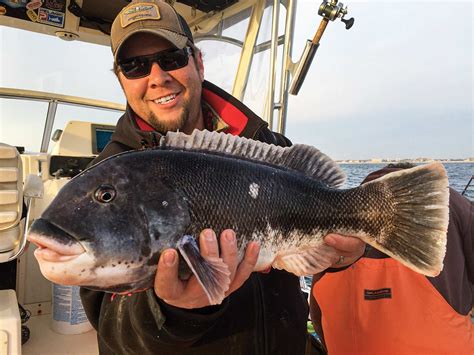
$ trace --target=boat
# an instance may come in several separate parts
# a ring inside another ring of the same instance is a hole
[[[38,113],[33,120],[23,122],[21,115],[0,119],[0,131],[15,134],[5,122],[16,121],[24,123],[21,132],[32,133],[27,139],[35,140],[34,149],[23,143],[0,144],[0,281],[0,354],[78,353],[93,354],[98,353],[94,331],[76,335],[61,335],[51,329],[52,295],[52,284],[43,278],[32,254],[33,246],[28,247],[24,235],[29,224],[41,213],[63,185],[72,177],[84,169],[103,147],[114,128],[113,124],[126,107],[121,103],[68,95],[64,93],[27,90],[9,87],[0,87],[0,102],[15,102],[19,107],[35,103]],[[291,97],[312,89],[305,80],[313,62],[323,36],[337,27],[344,32],[354,24],[344,4],[335,0],[322,1],[317,12],[305,14],[314,26],[314,37],[305,43],[295,43],[294,35],[300,24],[296,22],[297,0],[214,0],[206,2],[194,0],[168,0],[189,23],[198,45],[213,41],[227,44],[238,51],[238,63],[233,80],[228,90],[233,96],[246,102],[252,71],[258,64],[258,59],[264,52],[268,59],[265,67],[258,70],[268,72],[268,81],[258,95],[265,98],[262,110],[257,112],[278,132],[286,133]],[[36,34],[50,42],[63,40],[76,46],[84,44],[107,49],[111,22],[120,9],[128,4],[128,0],[30,0],[0,0],[0,25]],[[400,14],[405,18],[410,14],[420,13],[425,4],[406,4],[410,11]],[[334,102],[326,103],[331,110],[344,105],[347,99],[336,93]],[[385,18],[387,13],[377,13],[374,4],[367,4],[366,11],[372,11],[375,17]],[[346,63],[353,60],[348,51],[336,54]],[[331,65],[323,69],[331,75],[336,75],[340,67]],[[258,33],[268,29],[269,39],[259,43]],[[227,30],[239,26],[242,35],[229,36]],[[74,110],[70,120],[60,115],[67,109]],[[36,52],[27,52],[29,60],[34,67]],[[110,119],[96,118],[98,112],[105,112]],[[309,298],[310,289],[303,281],[301,286]],[[472,176],[465,189],[465,194],[472,186]],[[457,5],[452,5],[446,12],[455,11]],[[265,23],[265,14],[269,14],[270,23]],[[297,44],[304,48],[294,53]],[[394,26],[388,20],[382,26]],[[464,58],[456,57],[458,66]],[[330,49],[331,42],[327,41],[325,49]],[[369,47],[384,44],[371,42]],[[316,86],[324,88],[324,81]],[[52,75],[49,80],[60,80]],[[29,338],[22,347],[22,334],[24,341]],[[446,34],[450,28],[443,27]]]
[[[52,286],[41,274],[33,255],[34,247],[27,245],[26,232],[31,222],[41,214],[64,184],[83,170],[104,147],[114,130],[114,125],[109,122],[90,120],[74,120],[58,123],[57,113],[65,107],[111,111],[118,117],[126,109],[123,104],[55,93],[0,87],[0,99],[35,102],[47,107],[34,125],[38,130],[35,134],[39,137],[38,150],[33,151],[17,145],[0,144],[0,291],[0,355],[45,353],[78,354],[98,354],[96,338],[93,331],[77,335],[62,335],[51,330]],[[202,41],[219,41],[234,45],[240,50],[240,59],[231,92],[234,97],[242,100],[245,95],[252,62],[259,53],[267,51],[270,59],[268,65],[269,80],[266,86],[265,110],[262,115],[273,129],[284,134],[288,107],[288,95],[298,95],[322,37],[329,22],[342,21],[347,29],[352,27],[355,19],[347,18],[348,8],[336,0],[322,1],[318,14],[314,14],[314,21],[321,21],[313,39],[307,41],[305,49],[295,62],[292,53],[295,22],[296,0],[213,0],[208,2],[193,0],[170,1],[174,7],[188,22],[198,44]],[[50,41],[62,40],[88,43],[100,46],[109,46],[110,27],[115,15],[130,1],[84,0],[28,1],[24,0],[10,1],[2,0],[0,4],[0,25],[47,35]],[[271,38],[263,43],[257,43],[258,34],[262,27],[262,18],[265,12],[271,12]],[[243,40],[225,35],[224,30],[240,23],[247,23],[247,28]],[[29,131],[27,126],[21,130]]]

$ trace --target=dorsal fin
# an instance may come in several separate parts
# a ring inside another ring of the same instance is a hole
[[[209,152],[218,152],[278,166],[298,171],[313,179],[325,184],[330,187],[339,187],[345,182],[345,174],[339,166],[333,160],[317,149],[308,145],[296,144],[290,147],[281,147],[271,144],[264,143],[254,140],[223,133],[196,130],[190,135],[178,132],[169,132],[160,139],[160,146],[166,148],[189,150],[197,150]]]

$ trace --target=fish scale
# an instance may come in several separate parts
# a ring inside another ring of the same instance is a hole
[[[219,258],[202,258],[196,238],[204,228],[211,228],[218,234],[229,227],[236,232],[239,257],[243,258],[246,245],[251,241],[258,241],[261,247],[255,270],[263,270],[270,266],[300,275],[316,274],[334,263],[334,251],[323,243],[323,237],[331,232],[357,237],[418,272],[431,276],[440,273],[446,246],[446,233],[448,221],[448,182],[443,165],[435,163],[389,174],[356,188],[343,190],[338,188],[345,176],[335,162],[315,148],[302,145],[283,148],[224,134],[205,132],[195,132],[191,135],[171,133],[162,138],[159,149],[126,152],[106,159],[77,176],[66,185],[30,229],[30,240],[53,250],[70,254],[67,263],[42,257],[41,250],[36,254],[42,273],[52,281],[63,284],[73,284],[111,292],[129,292],[152,287],[159,255],[167,248],[176,248],[181,256],[180,267],[182,278],[191,271],[206,292],[212,305],[221,302],[230,283],[228,266]],[[85,271],[78,277],[77,269]]]

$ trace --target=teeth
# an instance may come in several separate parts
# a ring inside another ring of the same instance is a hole
[[[164,104],[169,102],[175,99],[177,95],[176,94],[172,94],[167,96],[159,98],[160,99],[152,100],[157,104]]]

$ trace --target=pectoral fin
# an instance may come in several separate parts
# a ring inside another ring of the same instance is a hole
[[[188,235],[184,235],[177,244],[178,249],[207,295],[211,304],[213,305],[220,304],[225,297],[225,292],[229,289],[230,281],[230,272],[227,265],[223,261],[221,258],[206,258],[202,257],[195,238]]]
[[[312,275],[320,272],[326,269],[332,265],[334,258],[334,249],[331,247],[323,243],[316,247],[305,249],[297,249],[290,252],[287,251],[277,255],[272,265],[275,269],[283,269],[292,273],[298,276]]]

